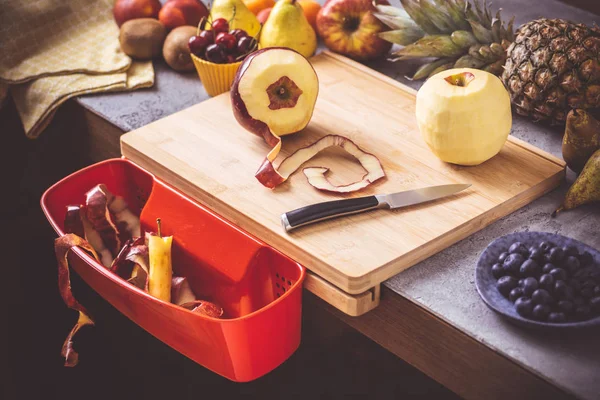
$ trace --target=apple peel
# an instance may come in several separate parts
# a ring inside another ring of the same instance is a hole
[[[349,193],[359,190],[384,177],[385,173],[379,160],[376,156],[363,150],[351,140],[345,137],[337,135],[327,135],[308,146],[298,150],[281,162],[277,170],[273,163],[281,149],[281,139],[270,152],[257,172],[255,176],[264,186],[272,189],[285,181],[306,162],[322,151],[330,147],[336,146],[341,148],[356,158],[367,172],[360,181],[344,185],[334,185],[327,179],[325,175],[329,168],[323,167],[304,167],[303,172],[312,186],[319,190],[340,193]]]
[[[171,302],[178,305],[186,304],[192,302],[196,301],[196,297],[191,287],[187,278],[179,276],[172,277],[171,292]]]
[[[86,193],[86,216],[92,227],[100,236],[105,246],[114,258],[121,248],[121,242],[116,224],[110,214],[109,207],[109,197],[103,187],[105,185],[97,185]]]
[[[181,304],[180,306],[189,310],[195,313],[207,316],[214,318],[220,318],[223,316],[224,312],[223,308],[211,302],[203,300],[197,300]]]
[[[61,354],[65,359],[65,366],[70,367],[76,366],[78,362],[78,354],[73,347],[73,339],[77,332],[83,327],[89,325],[94,325],[94,322],[90,316],[89,312],[75,298],[72,293],[68,260],[68,254],[74,247],[78,247],[92,254],[99,261],[94,249],[82,238],[74,234],[70,233],[55,239],[55,252],[58,265],[58,282],[60,294],[65,304],[71,309],[78,311],[79,315],[78,320],[66,338],[62,347]]]

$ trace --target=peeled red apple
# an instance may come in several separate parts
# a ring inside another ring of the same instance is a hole
[[[318,93],[318,79],[316,73],[308,60],[297,52],[288,48],[273,47],[259,50],[249,55],[239,67],[231,89],[231,97],[234,116],[239,123],[249,131],[263,137],[269,145],[276,146],[279,142],[279,137],[298,132],[307,126],[312,116]]]
[[[416,104],[416,117],[419,129],[426,143],[437,157],[446,162],[470,166],[480,164],[493,157],[501,150],[509,135],[512,123],[512,116],[509,96],[501,81],[495,76],[482,70],[461,68],[441,72],[428,79],[418,92]]]

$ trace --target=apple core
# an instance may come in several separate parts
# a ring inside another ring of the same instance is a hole
[[[360,25],[360,18],[357,16],[344,16],[343,19],[343,30],[349,33],[352,33],[356,31]]]
[[[452,85],[462,87],[466,87],[471,81],[475,79],[475,75],[469,72],[461,72],[463,73],[454,74],[444,78],[446,81]]]
[[[272,110],[276,110],[284,108],[292,108],[296,106],[299,98],[303,92],[288,76],[283,76],[269,86],[266,90],[269,98],[270,103],[268,107]]]

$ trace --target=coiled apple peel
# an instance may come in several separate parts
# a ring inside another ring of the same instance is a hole
[[[372,183],[384,177],[385,173],[378,158],[372,154],[366,152],[349,139],[338,135],[327,135],[308,146],[298,150],[283,160],[277,169],[273,166],[273,162],[277,157],[281,149],[281,138],[268,155],[255,175],[261,184],[272,189],[285,181],[306,162],[325,149],[336,146],[343,149],[358,160],[363,168],[367,171],[361,180],[345,185],[335,185],[330,182],[325,175],[330,169],[326,167],[308,167],[303,169],[303,173],[307,177],[309,184],[319,190],[340,193],[348,193],[363,189]]]
[[[328,135],[308,146],[297,151],[282,161],[278,168],[274,167],[273,162],[281,151],[282,143],[281,136],[294,134],[303,130],[311,120],[319,90],[318,77],[311,63],[303,56],[292,49],[281,47],[271,47],[259,50],[249,55],[239,67],[231,87],[230,95],[233,114],[240,125],[249,131],[263,138],[272,149],[254,176],[265,186],[272,189],[284,182],[307,161],[324,149],[334,146],[340,147],[356,158],[367,172],[360,181],[338,186],[331,183],[325,176],[329,169],[325,167],[307,167],[303,171],[310,184],[317,189],[330,192],[345,193],[358,191],[386,175],[377,157],[364,151],[348,138],[336,135]]]

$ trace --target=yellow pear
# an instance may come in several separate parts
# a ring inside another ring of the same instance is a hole
[[[210,13],[212,20],[213,21],[219,18],[223,18],[229,21],[230,29],[241,29],[247,32],[248,35],[254,37],[259,33],[261,25],[256,17],[245,5],[242,0],[214,0]],[[235,11],[235,18],[234,15],[234,9]]]
[[[315,32],[306,18],[300,4],[295,0],[279,0],[272,9],[270,14],[262,29],[260,40],[259,44],[261,48],[272,47],[287,47],[297,51],[305,57],[309,57],[313,55],[317,46],[317,41]]]

